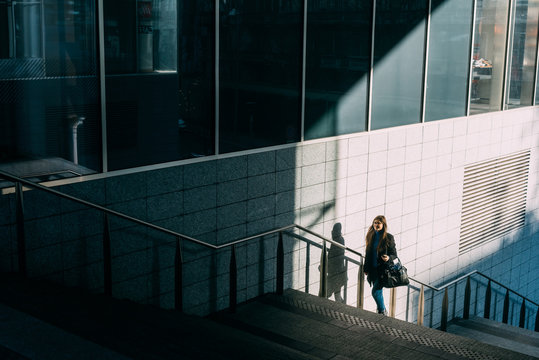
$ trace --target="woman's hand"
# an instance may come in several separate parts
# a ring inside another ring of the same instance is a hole
[[[389,260],[389,256],[387,255],[381,255],[381,259],[385,262],[387,262]]]

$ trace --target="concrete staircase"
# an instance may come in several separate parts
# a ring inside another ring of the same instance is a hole
[[[493,345],[538,358],[539,358],[539,333],[526,329],[524,329],[499,322],[478,317],[474,317],[466,320],[460,319],[453,320],[448,326],[448,332],[480,341],[484,343]]]
[[[301,359],[484,359],[533,359],[534,357],[486,344],[473,339],[419,326],[288,289],[283,296],[269,294],[238,306],[236,313],[222,311],[204,319],[146,305],[141,305],[125,300],[109,299],[100,295],[92,295],[80,290],[68,289],[43,282],[23,280],[12,276],[0,276],[0,358],[17,360],[28,359]]]

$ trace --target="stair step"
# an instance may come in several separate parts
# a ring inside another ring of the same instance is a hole
[[[269,301],[277,303],[284,303],[297,308],[304,312],[311,312],[331,318],[334,325],[336,321],[342,324],[353,325],[350,329],[362,328],[364,332],[377,333],[377,341],[381,341],[383,347],[384,337],[388,335],[395,338],[391,346],[393,348],[395,343],[405,344],[404,349],[400,349],[399,357],[406,352],[406,348],[412,347],[416,353],[416,357],[422,353],[431,354],[441,357],[461,357],[479,359],[525,359],[530,357],[507,350],[485,344],[473,339],[468,339],[434,329],[415,325],[401,320],[395,319],[352,307],[315,296],[292,290],[287,290],[284,296],[271,295],[264,297],[264,301]]]
[[[66,288],[46,282],[26,280],[10,276],[0,275],[0,302],[32,319],[36,319],[45,326],[62,330],[48,333],[52,340],[60,344],[71,337],[85,339],[85,344],[93,343],[97,345],[94,350],[105,349],[102,353],[115,352],[127,358],[146,359],[264,359],[270,360],[291,359],[309,360],[313,358],[292,349],[234,328],[224,326],[208,319],[186,315],[170,310],[165,310],[149,305],[143,305],[125,300],[112,299],[75,289]],[[0,336],[0,346],[6,349],[5,353],[16,356],[49,359],[46,355],[51,353],[47,343],[38,343],[27,347],[36,337],[42,336],[42,332],[30,331],[25,332],[20,331],[20,337],[12,338]],[[0,321],[0,334],[10,333],[13,325],[6,321]],[[54,359],[80,358],[69,353],[65,354],[57,350]],[[104,356],[97,356],[93,358],[107,358]],[[12,353],[16,345],[18,350]]]
[[[466,320],[460,319],[456,319],[451,322],[448,327],[448,332],[470,338],[495,346],[539,358],[539,334],[530,330],[523,329],[491,320],[486,319],[479,317],[474,317]]]

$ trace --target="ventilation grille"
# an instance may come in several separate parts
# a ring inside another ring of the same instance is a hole
[[[530,155],[530,151],[526,150],[511,154],[497,159],[493,159],[468,166],[464,171],[464,179],[461,227],[459,249],[460,254],[469,251],[524,225],[525,219],[528,178]]]

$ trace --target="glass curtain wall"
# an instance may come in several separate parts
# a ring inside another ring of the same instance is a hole
[[[301,128],[301,77],[303,26],[303,0],[278,1],[256,0],[221,0],[219,10],[220,22],[219,35],[220,43],[219,66],[219,146],[222,153],[300,141]]]
[[[535,85],[535,72],[537,52],[537,43],[539,12],[539,0],[514,0],[512,28],[513,31],[509,48],[511,52],[507,86],[508,91],[506,104],[508,108],[514,108],[522,106],[529,106],[533,104],[533,92]]]
[[[64,2],[45,0],[23,1],[0,1],[0,168],[18,175],[41,181],[53,180],[101,171],[101,133],[98,107],[99,89],[97,75],[95,2],[91,0]]]
[[[431,7],[427,79],[425,114],[425,121],[430,121],[462,116],[466,115],[467,110],[470,63],[469,64],[473,10],[473,1],[467,0],[432,0]]]
[[[378,129],[408,124],[419,123],[421,119],[422,105],[423,73],[425,49],[427,1],[423,0],[378,0],[376,6],[374,44],[374,61],[372,95],[371,129]]]
[[[107,102],[107,141],[109,170],[113,170],[172,161],[214,153],[214,100],[214,5],[212,0],[104,0],[104,6],[106,90]]]
[[[307,28],[305,112],[304,139],[310,139],[359,132],[366,129],[368,79],[370,66],[372,15],[372,0],[353,0],[345,2],[308,1]]]
[[[509,9],[509,1],[505,0],[477,0],[476,5],[476,18],[474,26],[474,39],[472,59],[472,79],[470,109],[470,114],[482,113],[492,111],[498,111],[502,109],[506,52],[507,29]]]

